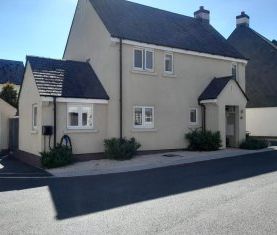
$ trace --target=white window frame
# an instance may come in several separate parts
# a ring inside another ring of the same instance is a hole
[[[144,49],[142,48],[137,48],[137,47],[133,49],[133,69],[138,70],[139,70],[143,71],[144,69],[143,70],[144,64]],[[135,62],[135,51],[141,51],[142,53],[142,62],[141,60],[142,67],[136,67]]]
[[[154,120],[155,117],[154,114],[155,110],[154,106],[134,106],[133,109],[133,127],[137,129],[153,129],[154,127],[155,118]],[[142,125],[135,125],[135,109],[142,109]],[[145,117],[146,117],[145,114],[145,110],[147,109],[152,109],[152,122],[146,122]]]
[[[67,129],[72,130],[90,130],[94,128],[94,108],[93,104],[67,104]],[[82,109],[84,109],[85,108],[89,108],[91,110],[92,120],[92,126],[83,126],[82,123],[82,113],[84,113]],[[69,109],[73,107],[73,108],[77,108],[78,112],[78,126],[71,126],[69,122]]]
[[[134,70],[150,72],[154,72],[155,62],[155,53],[154,49],[144,48],[134,47],[133,52],[133,68]],[[142,53],[142,67],[136,67],[135,64],[135,51],[141,51]],[[153,59],[152,63],[153,63],[152,69],[147,68],[146,64],[147,65],[146,61],[147,63],[146,57],[147,59],[147,52],[151,52],[152,54],[152,61]]]
[[[234,62],[231,64],[231,73],[233,77],[233,67],[235,64],[236,68],[236,75],[235,80],[239,81],[237,80],[239,80],[239,75],[238,66],[239,68],[238,63]]]
[[[164,73],[169,74],[174,74],[174,57],[173,53],[167,52],[164,54]],[[172,69],[171,67],[172,71],[167,71],[166,68],[166,58],[167,56],[171,56],[172,58]]]
[[[189,124],[192,125],[198,125],[199,123],[198,108],[193,107],[195,108],[190,108],[189,111]],[[196,121],[194,122],[191,121],[191,112],[194,111],[196,112]]]
[[[38,128],[38,104],[33,104],[32,107],[32,130],[37,130]],[[35,121],[35,114],[34,110],[36,109],[36,124]]]
[[[143,55],[144,59],[144,70],[146,71],[153,72],[154,70],[155,61],[154,50],[150,49],[144,49],[144,57]],[[147,65],[147,52],[153,53],[152,54],[152,69],[148,68],[147,69],[146,63]]]

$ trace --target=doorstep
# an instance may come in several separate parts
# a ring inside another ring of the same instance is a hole
[[[228,149],[210,152],[196,152],[186,151],[170,152],[154,154],[149,155],[137,156],[130,160],[122,161],[108,160],[110,159],[93,160],[85,162],[77,162],[72,165],[60,168],[53,169],[47,170],[50,174],[56,177],[71,177],[82,176],[97,175],[117,173],[136,171],[158,168],[170,166],[179,165],[197,162],[220,159],[225,158],[238,156],[247,155],[255,153],[260,153],[270,151],[275,151],[274,147],[261,150],[250,150],[232,149]]]

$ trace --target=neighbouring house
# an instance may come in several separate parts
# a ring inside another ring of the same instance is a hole
[[[276,40],[271,41],[257,32],[249,26],[250,17],[242,11],[241,15],[237,16],[237,26],[228,39],[229,43],[235,47],[239,52],[249,59],[248,65],[246,68],[246,93],[250,100],[247,105],[246,114],[246,130],[253,136],[271,138],[277,137],[277,127],[276,123],[277,117],[277,45]]]
[[[63,60],[57,60],[34,57],[27,57],[26,69],[19,99],[20,125],[19,146],[21,152],[37,155],[52,143],[54,138],[57,142],[65,134],[71,137],[74,154],[96,154],[104,151],[103,139],[115,137],[135,137],[142,145],[141,150],[158,150],[181,149],[187,146],[183,135],[192,129],[199,128],[220,132],[223,142],[223,149],[227,146],[236,147],[245,137],[245,110],[247,99],[245,92],[245,68],[248,60],[229,44],[209,23],[210,12],[202,7],[194,13],[195,17],[189,17],[122,0],[79,0],[65,50]],[[51,133],[45,130],[47,126],[53,126],[53,136],[49,137],[42,135]]]
[[[15,89],[19,92],[23,77],[24,71],[24,66],[23,62],[19,61],[6,60],[0,59],[0,93],[1,91],[3,86],[8,83],[13,84]]]
[[[0,99],[0,153],[4,151],[8,150],[9,146],[9,119],[14,117],[16,114],[16,108],[15,108],[6,102],[4,100]]]

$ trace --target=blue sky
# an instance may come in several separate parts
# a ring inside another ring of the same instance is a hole
[[[62,58],[63,53],[75,9],[78,0],[0,0],[0,26],[1,30],[0,45],[0,58],[16,60],[25,60],[25,55],[35,55],[54,58]],[[277,4],[276,0],[182,0],[133,0],[131,1],[186,15],[192,16],[194,11],[198,9],[201,4],[211,11],[211,23],[223,36],[228,37],[235,27],[235,18],[243,9],[251,17],[250,21],[251,27],[271,40],[277,38],[277,23],[275,15]]]

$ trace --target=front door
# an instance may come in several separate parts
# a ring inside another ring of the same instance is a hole
[[[237,147],[236,144],[236,108],[235,106],[226,106],[226,146],[229,147]]]

